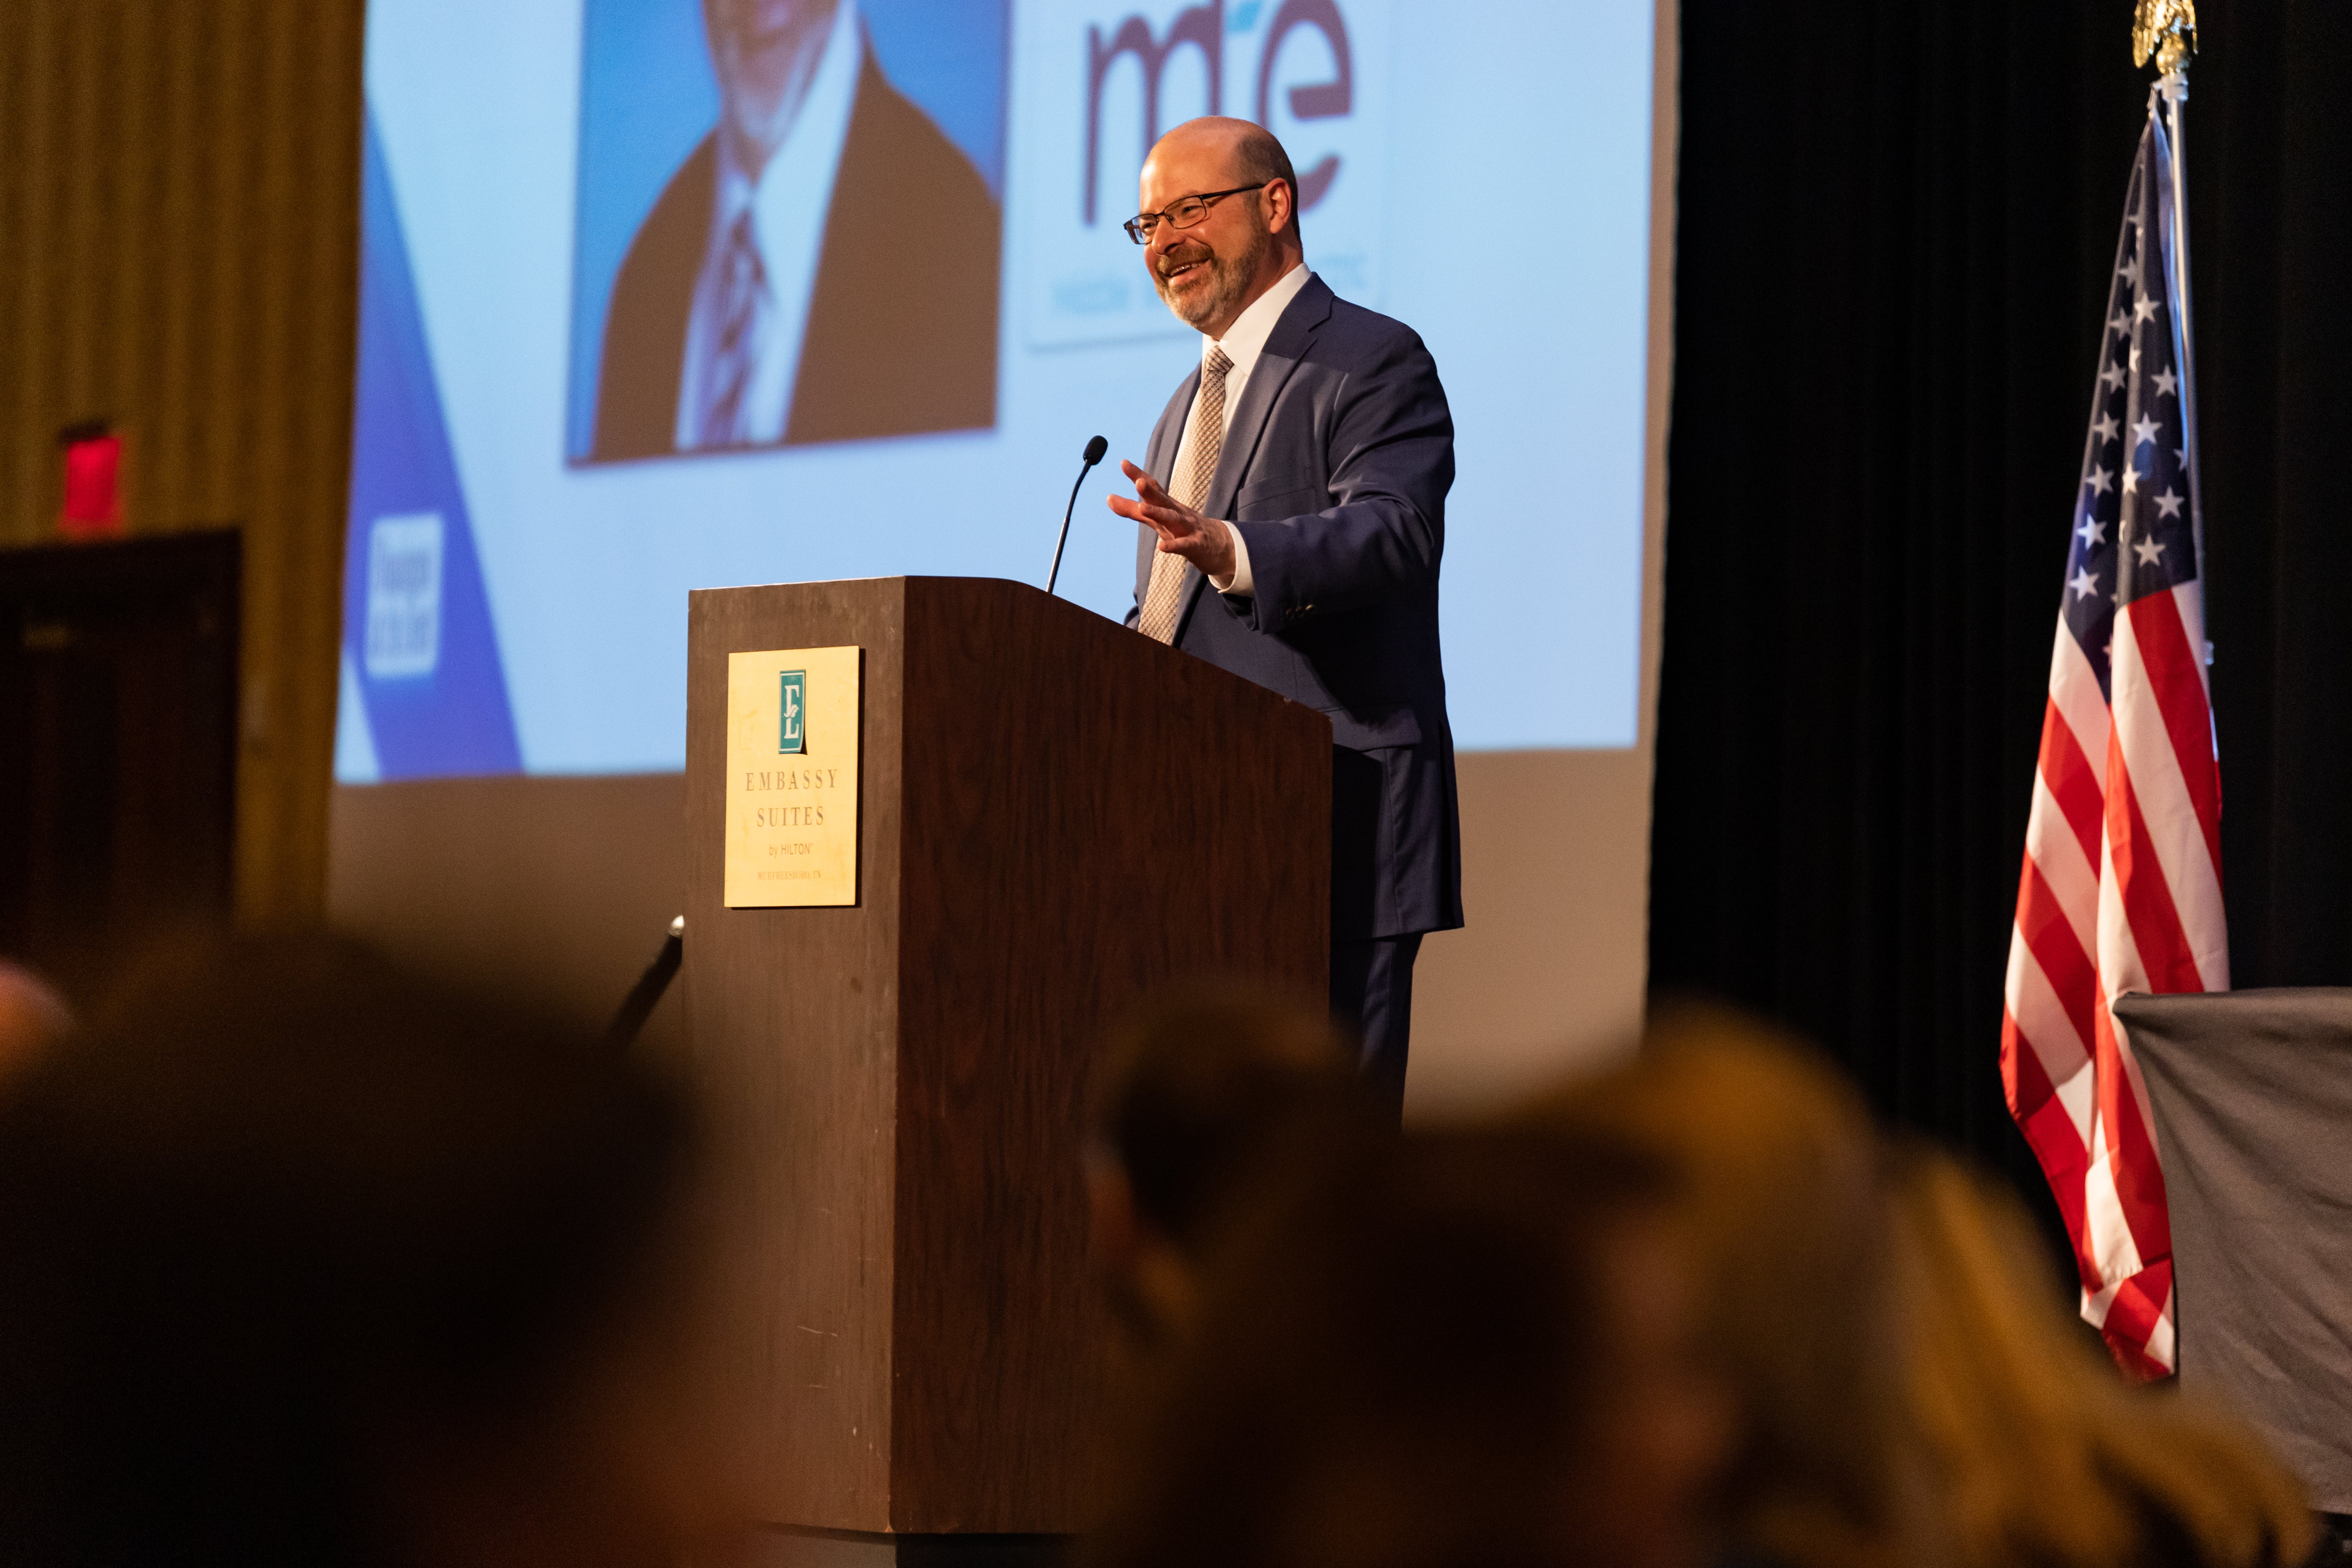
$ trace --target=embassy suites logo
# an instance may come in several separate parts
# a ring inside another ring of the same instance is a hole
[[[806,675],[804,670],[782,671],[779,708],[779,754],[801,754],[805,749],[804,722],[805,717]]]

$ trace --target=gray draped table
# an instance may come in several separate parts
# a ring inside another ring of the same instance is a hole
[[[2352,1513],[2352,988],[2294,988],[2179,995],[2126,994],[2116,1004],[2147,1087],[2166,1183],[2173,1243],[2179,1370],[2183,1386],[2231,1406],[2262,1430],[2310,1489],[2315,1508]]]

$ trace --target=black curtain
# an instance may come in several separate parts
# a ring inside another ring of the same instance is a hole
[[[2213,680],[2224,792],[2223,854],[2235,985],[2352,984],[2352,526],[2341,488],[2352,451],[2352,5],[2271,2],[2211,10],[2206,55],[2193,73],[2188,127],[2210,618],[2217,652]]]
[[[1798,7],[1691,0],[1683,5],[1675,344],[1651,921],[1653,991],[1720,995],[1794,1025],[1844,1060],[1883,1112],[2007,1168],[2054,1222],[2039,1174],[2003,1106],[1997,1062],[2002,984],[2074,498],[2122,204],[2152,74],[2130,64],[2131,0],[1831,0]],[[2187,120],[2209,610],[2225,796],[2223,867],[2238,984],[2352,983],[2352,530],[2326,488],[2352,446],[2352,5],[2206,3]]]

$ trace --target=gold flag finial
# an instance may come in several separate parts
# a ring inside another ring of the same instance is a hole
[[[2145,67],[2153,53],[2160,72],[2168,76],[2180,71],[2196,47],[2196,20],[2194,0],[2139,0],[2133,35],[2135,63]]]

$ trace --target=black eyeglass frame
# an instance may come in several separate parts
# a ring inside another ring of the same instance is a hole
[[[1152,228],[1138,226],[1150,219],[1154,225],[1163,220],[1175,229],[1190,228],[1205,220],[1208,209],[1215,201],[1233,195],[1263,190],[1277,181],[1274,178],[1255,184],[1211,193],[1196,193],[1181,198],[1161,211],[1139,213],[1121,224],[1134,244],[1148,245]],[[1175,209],[1192,200],[1202,203],[1202,216],[1185,223],[1178,223],[1171,215]]]

